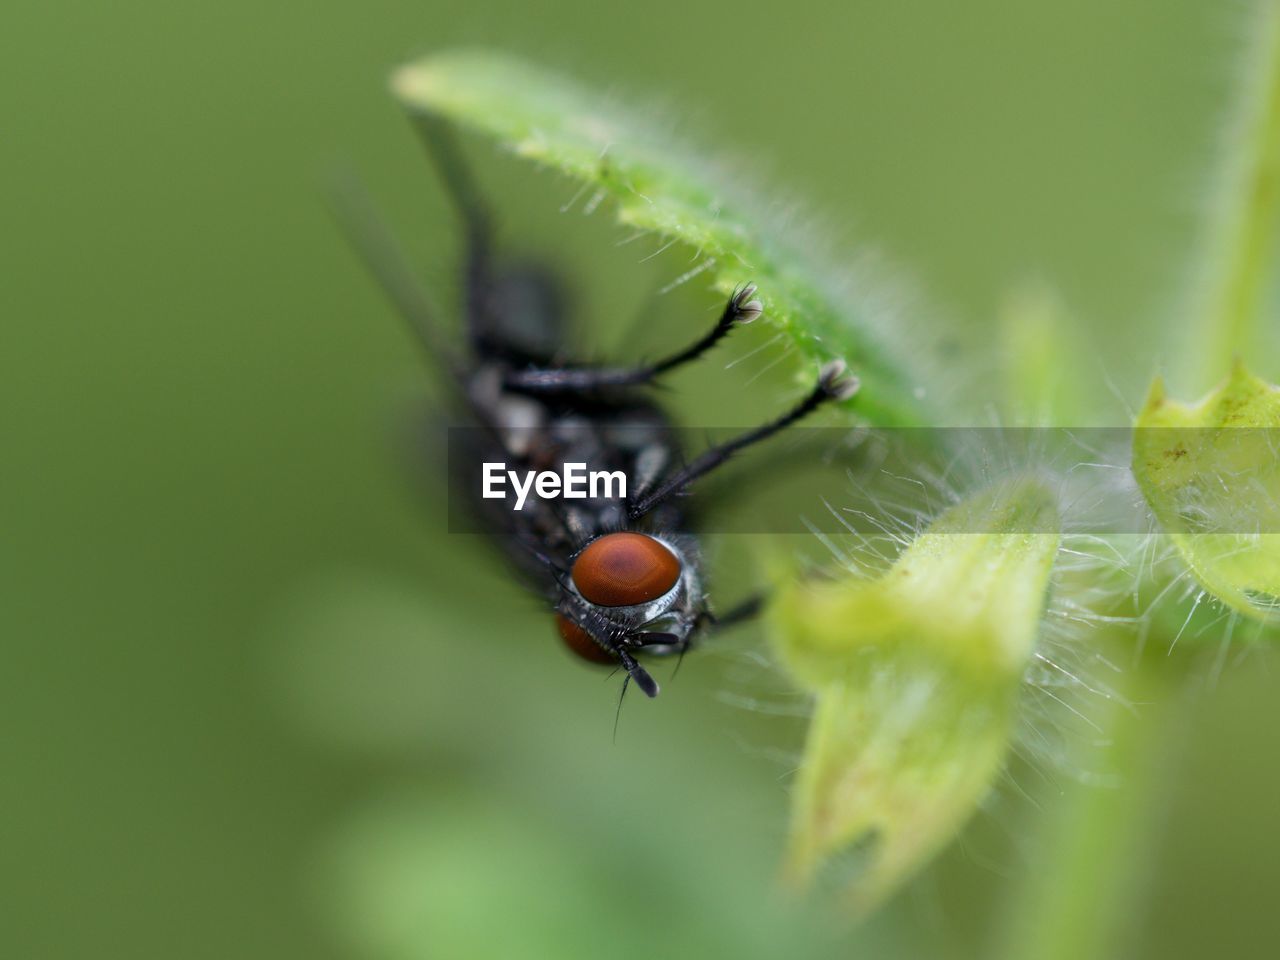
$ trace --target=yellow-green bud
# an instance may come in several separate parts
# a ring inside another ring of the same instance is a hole
[[[1280,614],[1280,533],[1280,491],[1280,389],[1263,381],[1237,363],[1228,379],[1196,404],[1185,404],[1166,398],[1162,381],[1155,380],[1136,424],[1132,469],[1152,511],[1201,585],[1220,601],[1256,619],[1275,620]]]
[[[1002,767],[1012,733],[1018,689],[1037,637],[1049,577],[1059,540],[1059,517],[1052,492],[1037,478],[1019,477],[980,492],[944,513],[875,581],[843,579],[797,584],[781,592],[770,612],[778,656],[800,684],[815,693],[816,706],[795,790],[788,865],[789,879],[803,885],[835,857],[856,847],[865,855],[847,892],[857,910],[869,910],[951,838],[978,805]]]

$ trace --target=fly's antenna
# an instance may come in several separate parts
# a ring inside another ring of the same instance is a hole
[[[628,674],[628,679],[634,680],[637,686],[650,698],[655,698],[659,692],[659,686],[649,673],[626,651],[620,648],[616,652],[624,668]]]
[[[557,610],[582,629],[605,650],[617,657],[628,676],[650,699],[656,697],[660,691],[659,685],[645,669],[638,663],[625,647],[625,634],[594,611],[588,608],[572,594],[565,592],[562,580],[562,598]]]
[[[460,364],[441,337],[433,304],[417,277],[401,246],[379,214],[362,182],[354,174],[344,173],[335,179],[329,190],[329,208],[340,229],[383,291],[405,320],[430,362],[444,367],[446,372],[456,378],[460,378]]]

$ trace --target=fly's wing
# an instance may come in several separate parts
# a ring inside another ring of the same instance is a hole
[[[455,350],[451,348],[437,321],[438,311],[399,242],[378,212],[362,183],[351,174],[335,180],[329,192],[330,210],[340,230],[360,257],[369,273],[403,318],[431,364],[457,385],[461,382],[462,363]]]
[[[401,247],[360,182],[350,175],[334,183],[330,192],[331,210],[342,231],[380,287],[405,319],[431,364],[441,371],[454,390],[454,424],[465,424],[453,430],[439,415],[417,416],[406,445],[411,471],[423,481],[417,486],[426,492],[444,480],[450,529],[494,534],[528,581],[545,592],[554,593],[557,565],[565,558],[546,555],[532,517],[512,509],[513,503],[481,497],[481,464],[517,461],[498,430],[504,417],[481,397],[499,386],[495,383],[476,391],[478,371],[510,364],[542,362],[553,353],[561,338],[564,303],[559,287],[547,271],[525,266],[495,271],[490,261],[487,217],[446,136],[443,147],[434,151],[466,224],[466,305],[468,338],[473,354],[468,363],[450,347],[438,322],[439,313]],[[537,510],[541,527],[554,527],[555,519]],[[432,467],[443,461],[450,465],[442,478]]]
[[[556,567],[566,565],[567,556],[549,547],[533,528],[537,510],[530,497],[530,505],[517,513],[512,499],[484,499],[482,465],[486,462],[510,462],[510,456],[486,429],[471,426],[459,427],[458,421],[433,408],[416,407],[402,417],[396,445],[405,474],[423,511],[437,518],[443,504],[448,536],[483,537],[501,549],[523,581],[538,593],[553,598],[557,584]]]

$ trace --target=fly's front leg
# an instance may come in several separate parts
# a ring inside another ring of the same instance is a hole
[[[690,346],[655,363],[632,368],[552,368],[512,371],[505,376],[504,384],[507,388],[541,392],[588,392],[610,387],[632,386],[647,383],[667,372],[700,357],[711,349],[736,326],[752,322],[763,314],[763,303],[754,297],[757,287],[749,282],[738,288],[730,298],[712,330]]]
[[[679,634],[661,633],[643,633],[631,636],[632,647],[650,656],[677,656],[677,662],[673,677],[678,673],[685,654],[694,647],[696,639],[701,630],[709,626],[724,628],[753,619],[763,608],[765,598],[761,593],[749,598],[720,617],[705,610],[692,617],[688,624],[688,628]]]
[[[747,447],[771,437],[807,416],[828,401],[849,399],[857,392],[859,385],[857,378],[845,375],[846,366],[841,359],[827,362],[820,370],[818,382],[808,396],[789,411],[776,419],[706,451],[654,490],[633,502],[628,511],[632,521],[643,517],[664,501],[681,493],[695,481],[725,463],[736,453]]]

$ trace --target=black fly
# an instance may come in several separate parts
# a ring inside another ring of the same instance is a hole
[[[544,271],[497,263],[492,247],[489,214],[456,148],[451,129],[435,121],[420,121],[429,151],[458,211],[465,233],[464,297],[466,349],[458,352],[443,341],[411,268],[365,206],[346,201],[338,211],[372,272],[413,325],[426,350],[455,384],[461,412],[476,429],[466,431],[462,456],[450,456],[456,482],[478,495],[480,464],[495,462],[526,469],[554,470],[574,461],[626,474],[626,498],[591,498],[575,501],[532,498],[518,511],[506,500],[475,498],[487,529],[502,539],[513,559],[552,605],[561,638],[572,652],[588,661],[617,666],[650,698],[660,690],[638,657],[683,654],[706,627],[746,619],[760,607],[756,598],[717,618],[709,609],[697,541],[686,532],[680,501],[690,486],[738,452],[798,422],[827,401],[850,398],[859,386],[840,360],[823,365],[813,389],[786,413],[684,462],[670,418],[650,400],[644,388],[666,373],[703,355],[739,325],[752,322],[764,312],[754,284],[743,282],[728,300],[714,326],[697,341],[657,362],[629,368],[556,363],[562,344],[562,311],[554,282]]]

